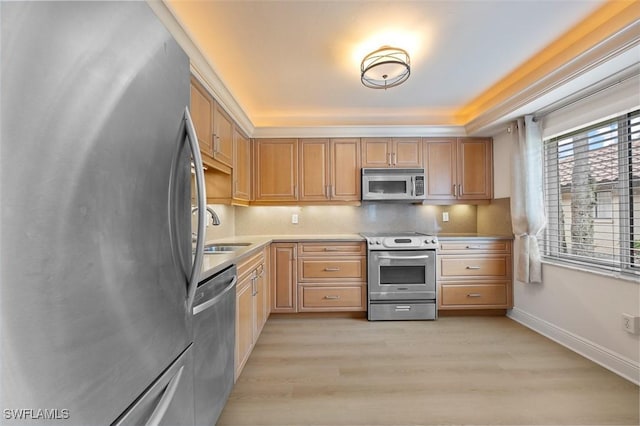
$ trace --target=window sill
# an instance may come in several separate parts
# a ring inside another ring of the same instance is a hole
[[[640,285],[640,275],[626,274],[614,271],[609,271],[591,267],[584,265],[578,265],[556,260],[557,259],[542,257],[542,264],[546,264],[555,266],[576,271],[598,275],[636,283]]]

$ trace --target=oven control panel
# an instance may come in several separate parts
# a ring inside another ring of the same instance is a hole
[[[367,236],[368,250],[419,250],[438,249],[438,241],[436,236],[422,235],[416,235],[412,236]]]

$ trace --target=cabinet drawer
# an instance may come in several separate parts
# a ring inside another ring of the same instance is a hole
[[[261,265],[264,267],[265,258],[264,254],[264,250],[261,251],[245,259],[240,263],[238,263],[237,268],[238,279],[242,280],[247,274],[252,272]]]
[[[299,256],[325,256],[348,255],[366,255],[366,248],[364,242],[311,242],[307,243],[298,243]]]
[[[338,287],[332,286],[300,286],[300,287],[299,304],[300,302],[299,311],[312,310],[321,310],[324,308],[330,308],[326,310],[335,310],[335,308],[343,308],[351,310],[365,310],[365,305],[363,287],[362,285],[354,286],[342,286]]]
[[[475,252],[490,253],[511,253],[511,240],[479,240],[481,241],[473,240],[458,240],[454,241],[440,241],[440,252],[444,254],[450,254],[461,253],[470,254]]]
[[[365,265],[364,258],[345,258],[343,259],[299,259],[298,268],[298,277],[300,281],[307,281],[311,280],[316,281],[319,279],[328,280],[336,279],[340,280],[351,279],[361,281],[365,281]]]
[[[506,306],[508,303],[508,297],[506,284],[502,283],[498,284],[461,285],[442,285],[441,290],[441,306],[460,305],[501,305]]]
[[[506,277],[510,276],[510,256],[495,256],[488,255],[480,257],[471,257],[461,256],[457,257],[451,256],[440,256],[440,278],[455,277],[467,277],[471,278],[494,277]]]

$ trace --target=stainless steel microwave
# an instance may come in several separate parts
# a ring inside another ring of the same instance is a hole
[[[367,201],[371,201],[375,200],[382,201],[417,201],[425,199],[425,174],[424,169],[414,168],[362,168],[362,200]]]

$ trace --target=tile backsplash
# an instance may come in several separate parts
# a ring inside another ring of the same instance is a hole
[[[477,232],[477,207],[469,205],[435,206],[404,204],[366,203],[361,206],[278,206],[235,207],[235,235],[296,234],[331,234],[394,231],[413,231],[429,233],[447,232],[452,233],[462,233]],[[442,212],[449,213],[449,222],[442,222]],[[292,224],[292,215],[298,215],[298,224]]]
[[[488,205],[454,205],[444,206],[379,203],[366,203],[361,206],[265,206],[237,207],[225,205],[209,205],[218,215],[222,223],[218,226],[212,226],[208,215],[207,240],[247,235],[344,234],[366,232],[405,231],[414,231],[428,233],[476,233],[499,235],[511,235],[510,198],[495,199]],[[292,224],[292,215],[298,215],[298,224]],[[443,213],[448,213],[449,221],[443,222]],[[195,215],[191,223],[195,228]]]

